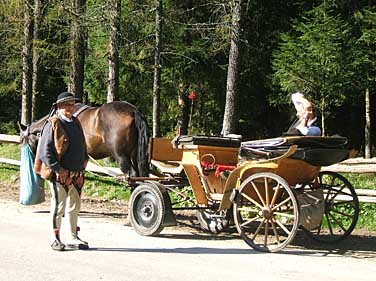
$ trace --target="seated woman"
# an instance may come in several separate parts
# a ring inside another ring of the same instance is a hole
[[[298,118],[289,129],[287,132],[288,135],[294,135],[315,136],[321,136],[321,130],[317,124],[317,118],[314,113],[312,103],[304,97],[304,95],[298,92],[293,94],[292,94],[291,98],[296,109]]]

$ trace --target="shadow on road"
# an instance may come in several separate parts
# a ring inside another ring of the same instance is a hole
[[[330,244],[320,243],[311,239],[302,233],[298,233],[297,237],[295,239],[291,245],[319,251],[320,253],[329,255],[330,254],[335,254],[363,258],[369,258],[376,259],[376,236],[356,235],[351,235],[344,240],[337,243]]]
[[[309,255],[328,256],[333,255],[352,256],[350,257],[376,259],[376,236],[360,235],[352,234],[344,240],[334,244],[328,244],[320,243],[311,239],[301,231],[298,231],[294,241],[283,250],[280,254]],[[195,216],[176,214],[177,226],[168,227],[157,237],[170,239],[191,240],[237,240],[241,239],[235,227],[233,226],[224,231],[217,234],[209,233],[202,230]],[[158,249],[143,249],[121,248],[92,248],[89,250],[98,251],[152,252],[180,253],[189,254],[245,254],[260,253],[251,248],[247,249],[239,249],[227,248],[223,249],[217,248],[206,248],[192,247],[190,248]],[[121,219],[124,224],[129,226],[126,212],[113,211],[105,211],[80,211],[80,217],[87,218],[108,218]],[[49,211],[37,211],[34,213],[46,213]],[[168,229],[172,229],[175,231],[169,233]]]
[[[250,254],[262,254],[258,252],[251,249],[247,249],[225,248],[213,248],[205,247],[173,248],[117,248],[101,248],[90,248],[89,251],[99,251],[120,252],[124,252],[147,253],[164,253],[187,254],[227,254],[232,255],[245,254],[249,255]]]

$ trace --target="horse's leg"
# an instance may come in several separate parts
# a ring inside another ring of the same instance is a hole
[[[132,151],[131,158],[131,176],[139,176],[140,174],[138,167],[138,162],[137,149],[136,149]]]
[[[124,155],[120,156],[121,155],[117,155],[116,154],[115,159],[118,163],[122,172],[125,174],[128,174],[129,176],[133,176],[132,173],[132,166],[130,158]]]

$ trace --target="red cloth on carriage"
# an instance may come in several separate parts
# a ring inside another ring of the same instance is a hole
[[[233,165],[215,164],[212,163],[214,162],[205,161],[201,161],[201,165],[203,168],[203,170],[204,172],[215,171],[215,176],[218,177],[220,176],[221,172],[233,170],[237,167]]]
[[[232,165],[226,165],[218,164],[216,165],[215,176],[218,177],[219,177],[221,173],[222,172],[227,171],[231,171],[235,169],[237,167]]]

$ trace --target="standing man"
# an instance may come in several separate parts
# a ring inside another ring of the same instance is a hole
[[[309,100],[305,98],[303,94],[299,92],[292,94],[291,98],[297,112],[296,114],[298,118],[290,128],[287,133],[308,136],[321,136],[321,129],[317,125],[317,118],[314,113],[314,109],[312,104]]]
[[[77,234],[78,228],[77,224],[81,203],[81,193],[84,182],[84,172],[88,158],[84,134],[80,123],[73,115],[76,98],[70,92],[64,92],[59,94],[56,101],[53,105],[55,109],[55,114],[50,117],[42,130],[42,134],[38,146],[36,160],[34,170],[44,178],[49,180],[51,196],[52,234],[53,240],[51,247],[53,250],[62,251],[66,248],[81,249],[89,249],[88,243],[80,239]],[[65,246],[60,239],[60,230],[62,219],[64,213],[68,223],[67,243]]]

